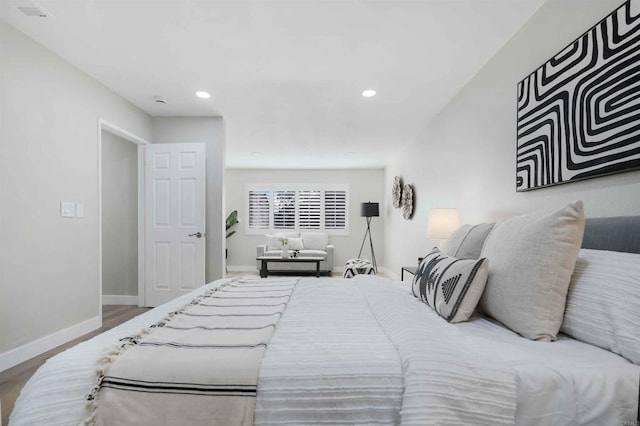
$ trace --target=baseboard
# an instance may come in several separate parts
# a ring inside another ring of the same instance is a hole
[[[379,267],[378,270],[383,273],[388,278],[394,281],[400,281],[400,276],[392,271],[391,269],[384,267]]]
[[[229,265],[225,268],[230,272],[254,272],[258,271],[258,269],[256,265],[246,266],[233,265]]]
[[[86,334],[99,328],[103,325],[100,315],[92,318],[34,341],[0,354],[0,372],[19,364],[54,348]]]
[[[126,295],[102,295],[102,305],[138,305],[138,296]]]

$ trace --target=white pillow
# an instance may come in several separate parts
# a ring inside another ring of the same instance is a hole
[[[288,238],[289,248],[291,250],[304,250],[303,239],[299,237],[298,238],[292,237]]]
[[[601,347],[623,356],[635,363],[640,365],[640,254],[616,252],[610,251],[581,249],[579,255],[569,288],[564,318],[561,331],[581,341]]]
[[[285,238],[289,240],[293,238],[299,238],[299,233],[295,232],[288,232],[290,233],[265,234],[266,240],[267,250],[278,250],[282,249],[282,244],[281,239]]]
[[[284,232],[286,233],[282,233],[278,234],[279,237],[283,237],[288,239],[291,238],[298,238],[300,237],[300,233],[298,232]]]
[[[443,254],[435,247],[421,262],[414,276],[412,291],[413,295],[431,307],[442,317],[449,322],[455,323],[467,321],[473,313],[484,290],[488,274],[488,261],[484,258],[477,260],[464,260]]]
[[[302,233],[301,235],[303,240],[303,244],[305,249],[316,250],[326,250],[326,248],[329,243],[328,234],[324,233]]]
[[[532,340],[554,341],[561,325],[566,302],[567,291],[583,237],[585,221],[582,202],[578,201],[554,212],[537,212],[505,219],[496,224],[493,230],[486,239],[481,256],[489,259],[489,278],[479,306],[484,313],[494,318],[521,335]]]
[[[266,239],[267,250],[279,250],[283,247],[282,246],[280,239],[282,238],[282,235],[277,235],[267,234],[265,235]]]

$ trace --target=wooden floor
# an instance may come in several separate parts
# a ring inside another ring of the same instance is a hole
[[[64,350],[118,325],[149,310],[151,308],[142,308],[135,306],[103,305],[103,326],[96,330],[20,364],[0,373],[0,399],[2,406],[2,425],[7,425],[9,416],[20,391],[27,381],[44,362],[49,358]]]

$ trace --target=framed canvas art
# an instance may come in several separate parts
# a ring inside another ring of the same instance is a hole
[[[629,0],[521,81],[517,87],[517,150],[516,191],[523,191],[640,168],[640,0]]]

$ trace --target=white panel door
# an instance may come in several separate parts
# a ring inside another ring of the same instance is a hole
[[[205,284],[205,145],[200,143],[191,144],[151,144],[146,146],[145,161],[145,188],[146,224],[145,240],[146,254],[145,259],[146,265],[145,306],[157,306]]]

